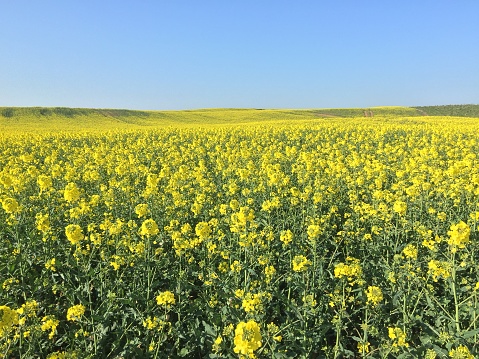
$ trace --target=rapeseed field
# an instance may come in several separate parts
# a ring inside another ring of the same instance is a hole
[[[146,117],[140,121],[100,127],[93,121],[67,132],[68,123],[32,121],[25,133],[19,125],[5,126],[0,141],[0,357],[11,358],[473,358],[479,356],[479,250],[478,237],[479,205],[479,121],[472,118],[426,117],[311,118],[311,114],[288,118],[276,115],[265,118],[254,116],[241,122],[156,122]]]

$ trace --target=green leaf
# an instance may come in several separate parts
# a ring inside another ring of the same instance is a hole
[[[202,321],[202,323],[205,328],[206,333],[210,335],[211,337],[215,337],[216,338],[217,334],[216,336],[216,331],[214,331],[212,327],[204,321]]]
[[[479,328],[477,329],[471,330],[463,333],[461,336],[462,338],[467,339],[479,334]]]
[[[179,353],[178,353],[180,357],[185,357],[191,352],[186,348],[182,348]]]

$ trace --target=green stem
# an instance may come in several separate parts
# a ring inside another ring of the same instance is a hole
[[[342,294],[340,311],[338,313],[338,321],[336,325],[336,341],[334,351],[334,357],[335,359],[339,357],[339,352],[340,336],[342,320],[342,312],[344,311],[345,301],[345,283],[343,280],[342,290]]]
[[[178,308],[181,308],[181,289],[182,271],[182,258],[180,258],[179,265],[180,266],[179,271],[179,277],[177,289],[178,297]],[[181,313],[180,315],[181,310],[179,310],[177,311],[178,317],[178,323],[182,322],[181,321]]]
[[[452,261],[451,282],[451,288],[453,292],[455,308],[455,319],[456,333],[460,333],[459,312],[459,307],[457,295],[456,285],[456,278],[455,257],[455,253],[453,253],[452,256]]]
[[[368,306],[366,306],[365,313],[363,329],[363,344],[361,348],[361,354],[363,358],[366,356],[366,346],[368,342],[368,324],[369,320],[368,315]]]

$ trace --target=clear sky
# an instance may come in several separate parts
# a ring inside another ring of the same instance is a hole
[[[479,0],[287,0],[16,0],[0,0],[0,106],[54,106],[167,110],[221,107],[260,108],[315,108],[430,105],[479,103]]]

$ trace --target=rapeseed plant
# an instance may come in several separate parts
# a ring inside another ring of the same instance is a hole
[[[478,250],[479,142],[477,120],[438,118],[398,119],[376,117],[372,119],[333,119],[293,123],[281,122],[247,126],[188,126],[80,133],[45,133],[17,138],[2,132],[0,136],[0,263],[2,318],[1,353],[8,357],[28,356],[57,357],[90,353],[92,357],[261,357],[434,357],[471,357],[478,356],[479,274],[476,262]]]

